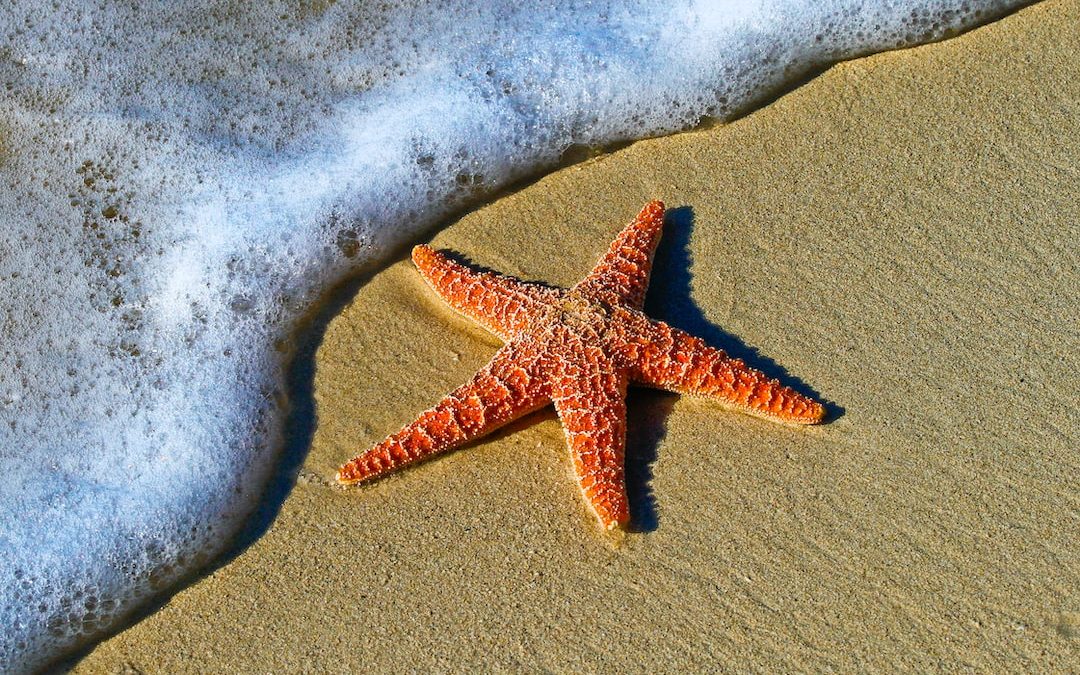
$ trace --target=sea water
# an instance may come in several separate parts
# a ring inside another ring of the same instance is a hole
[[[442,219],[507,183],[553,166],[571,145],[593,146],[687,129],[706,117],[728,118],[820,66],[851,56],[937,39],[990,19],[1020,3],[967,0],[674,0],[627,2],[418,1],[387,3],[310,0],[283,2],[18,1],[0,8],[0,629],[0,670],[33,670],[100,634],[138,604],[226,545],[256,501],[281,446],[287,337],[320,293],[352,271],[377,262]]]

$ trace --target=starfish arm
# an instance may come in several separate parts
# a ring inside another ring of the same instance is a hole
[[[460,313],[476,321],[505,340],[510,340],[528,326],[532,314],[545,305],[555,302],[562,295],[558,289],[525,282],[513,277],[490,272],[478,272],[451,260],[428,246],[420,245],[413,248],[412,259],[429,286],[452,307]]]
[[[612,368],[597,368],[603,362],[567,365],[553,384],[553,401],[563,426],[566,438],[572,454],[574,469],[582,493],[606,530],[623,526],[630,520],[625,480],[626,406],[625,402],[628,379],[625,374]]]
[[[503,425],[550,403],[547,387],[534,370],[538,357],[512,342],[500,349],[489,363],[468,382],[446,396],[432,408],[420,414],[417,419],[369,450],[339,468],[337,478],[341,483],[352,484],[376,477],[457,447],[491,432]]]
[[[631,379],[638,383],[679,393],[706,397],[718,400],[752,414],[772,419],[799,424],[815,424],[821,422],[827,412],[822,404],[745,365],[742,360],[729,357],[724,351],[709,346],[703,340],[660,321],[648,320],[642,336],[626,345],[635,364],[631,370]]]
[[[658,200],[647,203],[634,221],[621,231],[608,250],[586,279],[579,283],[576,288],[592,294],[610,304],[624,304],[638,310],[643,306],[651,272],[653,255],[661,235],[664,218],[664,204]]]

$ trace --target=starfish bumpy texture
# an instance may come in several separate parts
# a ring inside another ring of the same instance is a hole
[[[573,466],[584,496],[606,529],[627,525],[629,515],[624,473],[627,386],[636,384],[714,399],[727,406],[770,419],[800,424],[818,424],[826,414],[823,405],[712,347],[697,337],[646,316],[642,311],[654,252],[663,227],[664,205],[654,200],[619,234],[603,258],[585,279],[570,289],[553,288],[490,272],[476,272],[423,245],[413,248],[412,259],[429,285],[454,309],[484,326],[507,342],[474,377],[396,433],[341,467],[337,480],[348,485],[377,477],[469,442],[535,410],[554,403],[573,456]]]

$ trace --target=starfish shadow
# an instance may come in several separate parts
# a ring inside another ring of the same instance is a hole
[[[679,207],[666,212],[664,232],[654,258],[654,271],[645,304],[647,314],[700,337],[710,344],[802,393],[826,404],[829,421],[843,415],[843,408],[823,398],[819,393],[775,362],[710,321],[691,298],[692,262],[689,243],[693,224],[693,210],[689,207]],[[652,466],[658,457],[657,450],[666,432],[666,421],[678,396],[664,392],[632,387],[628,401],[626,479],[634,531],[651,532],[659,528],[659,516],[656,498],[651,487],[653,477]]]
[[[654,271],[645,303],[645,311],[649,315],[704,339],[709,345],[723,350],[732,357],[741,359],[749,366],[805,395],[822,402],[827,408],[826,422],[834,420],[843,415],[843,408],[823,396],[806,383],[790,373],[775,361],[765,356],[709,320],[693,300],[691,287],[693,259],[690,249],[690,235],[694,225],[692,207],[679,207],[667,211],[664,232],[654,258]]]
[[[667,392],[637,387],[631,387],[627,403],[627,436],[625,465],[626,485],[631,515],[630,530],[636,532],[652,532],[659,528],[659,512],[656,498],[651,486],[653,478],[652,468],[658,457],[658,448],[666,433],[666,421],[678,396]]]

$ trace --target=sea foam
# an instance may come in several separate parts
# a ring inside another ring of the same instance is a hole
[[[816,67],[854,55],[936,39],[993,17],[1019,3],[966,0],[834,0],[485,3],[221,2],[25,2],[0,8],[0,461],[0,670],[33,670],[109,628],[126,612],[223,547],[255,503],[279,448],[284,402],[282,377],[288,334],[321,291],[361,265],[372,263],[480,195],[553,165],[574,144],[593,146],[686,129],[707,116],[727,118]]]

